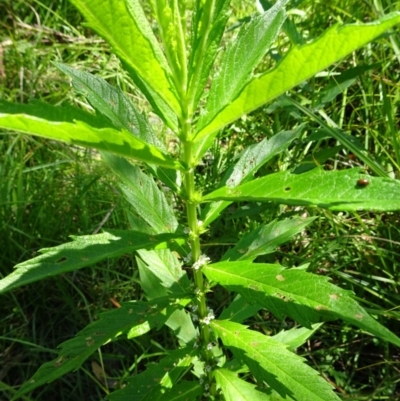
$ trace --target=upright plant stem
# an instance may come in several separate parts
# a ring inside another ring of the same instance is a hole
[[[184,174],[184,183],[186,195],[186,208],[188,225],[190,232],[190,242],[193,267],[201,258],[200,232],[197,212],[198,200],[194,177],[194,167],[192,158],[193,148],[193,143],[190,141],[182,141],[183,150],[182,158],[184,162],[188,167]],[[195,287],[197,307],[197,311],[200,323],[201,350],[205,363],[205,367],[212,366],[213,356],[212,352],[206,348],[210,341],[210,331],[207,320],[209,313],[206,301],[206,286],[201,268],[197,269],[193,268],[193,274]],[[211,371],[206,370],[209,382],[212,381]],[[188,137],[189,132],[183,132],[183,137]],[[190,129],[189,122],[186,128]]]
[[[205,364],[204,369],[210,386],[209,390],[211,395],[216,395],[216,388],[211,370],[214,362],[214,357],[212,352],[208,346],[210,342],[210,332],[209,323],[212,313],[207,307],[206,296],[207,288],[201,268],[203,255],[202,257],[200,239],[201,231],[197,213],[197,208],[201,200],[195,185],[195,170],[198,161],[194,154],[194,144],[192,140],[193,135],[192,128],[193,108],[196,90],[196,86],[193,82],[197,82],[201,72],[202,64],[214,8],[214,4],[215,0],[207,0],[205,7],[205,16],[202,27],[203,33],[197,63],[195,63],[194,74],[195,80],[188,81],[189,75],[187,69],[187,64],[181,59],[181,67],[184,71],[181,77],[181,84],[178,91],[181,97],[181,107],[182,113],[179,136],[181,140],[181,160],[186,167],[183,183],[184,187],[186,211],[190,238],[191,256],[191,263],[193,263],[193,277],[195,286],[197,313],[200,323],[199,327],[200,333],[200,351]],[[179,33],[182,40],[180,44],[180,57],[186,56],[183,50],[185,44],[183,40],[184,36],[183,31]]]

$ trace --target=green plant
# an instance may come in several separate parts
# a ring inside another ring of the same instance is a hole
[[[280,219],[253,229],[214,263],[205,254],[201,238],[223,210],[236,201],[319,207],[331,210],[353,211],[367,209],[386,211],[400,209],[400,183],[388,178],[368,177],[358,169],[327,172],[317,167],[299,175],[285,170],[254,179],[260,168],[301,137],[303,127],[281,132],[247,148],[236,163],[229,167],[219,182],[208,184],[214,190],[203,195],[196,181],[195,172],[220,129],[276,97],[372,40],[400,22],[400,14],[394,13],[370,24],[333,27],[316,40],[304,45],[295,44],[273,69],[264,70],[261,62],[275,41],[284,23],[287,0],[281,0],[264,12],[254,16],[230,43],[217,62],[218,49],[229,17],[230,0],[182,1],[152,0],[146,15],[138,0],[72,0],[88,21],[89,25],[109,42],[136,84],[180,146],[178,151],[170,152],[144,116],[136,109],[128,95],[99,78],[61,64],[56,66],[71,77],[75,89],[86,97],[97,114],[91,114],[71,106],[57,107],[37,102],[22,106],[0,101],[0,127],[97,149],[121,181],[121,189],[136,211],[131,217],[131,231],[109,231],[89,236],[74,237],[71,243],[42,250],[42,255],[18,265],[15,271],[0,281],[0,291],[4,292],[46,277],[83,268],[105,259],[136,251],[141,285],[148,300],[123,303],[120,308],[104,313],[72,339],[63,343],[58,358],[43,365],[33,377],[20,388],[14,399],[77,368],[101,346],[123,334],[132,339],[166,325],[176,334],[175,349],[165,352],[159,363],[128,379],[123,387],[109,394],[109,400],[151,399],[224,398],[228,400],[338,400],[331,386],[292,351],[305,342],[326,320],[341,319],[396,345],[400,345],[400,339],[370,316],[354,299],[351,293],[330,283],[327,278],[306,271],[307,265],[288,268],[275,264],[255,263],[257,257],[271,252],[310,224],[313,218]],[[288,315],[303,326],[269,336],[250,329],[240,323],[264,307],[280,319]],[[208,293],[220,291],[221,287],[238,294],[218,316],[209,307]],[[340,131],[327,127],[331,134],[363,158],[368,159]],[[158,39],[153,32],[148,17],[157,20]],[[377,167],[375,172],[383,177],[387,174]],[[141,161],[141,165],[128,163],[127,159]],[[300,109],[301,105],[286,99]],[[205,90],[211,80],[210,91]]]

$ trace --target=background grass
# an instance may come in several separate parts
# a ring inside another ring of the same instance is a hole
[[[15,264],[34,256],[39,249],[65,242],[70,234],[90,234],[102,228],[128,228],[128,206],[118,191],[113,178],[94,152],[66,146],[62,144],[2,131],[0,137],[0,275],[6,276]],[[314,209],[238,204],[227,209],[205,238],[215,259],[228,245],[216,248],[215,243],[232,244],[246,231],[263,222],[297,213],[320,216],[306,231],[273,254],[259,259],[291,266],[307,262],[311,271],[330,276],[335,283],[354,291],[375,316],[395,333],[400,334],[399,256],[400,250],[399,213],[333,213]],[[32,284],[1,297],[0,308],[0,400],[9,400],[16,388],[31,376],[43,362],[53,358],[58,344],[71,337],[94,319],[99,312],[113,307],[113,300],[122,301],[142,297],[133,260],[127,256],[117,261],[109,261],[94,267]],[[86,107],[82,99],[71,91],[68,79],[52,66],[51,61],[60,61],[101,76],[132,94],[141,108],[146,107],[104,42],[81,25],[83,19],[66,0],[0,1],[0,98],[18,102],[39,99],[55,104],[67,102]],[[353,84],[335,96],[325,88],[338,88],[335,76],[313,78],[291,94],[320,117],[325,114],[343,130],[352,135],[389,176],[398,178],[400,158],[399,145],[399,34],[395,33],[374,42],[330,70],[337,73],[357,67]],[[339,322],[333,322],[324,326],[299,352],[334,385],[343,399],[360,400],[400,400],[400,350]],[[199,185],[214,182],[247,145],[304,121],[307,128],[303,137],[296,145],[264,167],[260,174],[286,169],[320,164],[329,169],[359,165],[371,173],[371,169],[339,145],[311,119],[292,106],[275,102],[240,120],[223,132],[200,168]],[[25,400],[99,400],[122,379],[140,369],[150,356],[161,352],[171,340],[166,330],[152,337],[144,336],[133,341],[120,340],[105,347],[78,371],[35,391]],[[316,36],[336,21],[354,22],[377,19],[382,10],[388,12],[400,7],[399,2],[389,1],[315,1],[295,1],[300,11],[292,17],[304,39]],[[245,323],[271,334],[294,324],[289,319],[281,323],[264,311]],[[254,1],[233,1],[235,16],[243,18],[254,10]],[[215,292],[209,301],[217,306],[229,301],[229,294]],[[275,52],[279,55],[286,43],[282,38]],[[99,369],[107,374],[108,382],[103,382]],[[324,95],[331,95],[329,102],[321,102]]]

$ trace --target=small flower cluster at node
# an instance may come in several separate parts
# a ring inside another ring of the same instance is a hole
[[[206,325],[209,325],[214,318],[215,320],[215,317],[214,312],[210,309],[208,307],[208,312],[209,312],[207,316],[202,319],[201,322]]]
[[[210,372],[212,370],[212,366],[210,365],[205,365],[204,369],[206,372]]]
[[[211,350],[216,346],[216,342],[215,342],[211,341],[213,342],[208,343],[206,349],[210,351]]]
[[[200,269],[208,263],[209,263],[211,259],[207,256],[203,254],[199,257],[198,261],[193,264],[192,268],[197,271],[198,270]]]
[[[190,228],[189,227],[185,227],[183,231],[184,231],[184,234],[190,234],[191,232]]]
[[[203,386],[205,393],[204,391],[203,396],[208,398],[211,395],[209,391],[211,386],[210,385],[206,376],[207,375],[202,375],[199,380],[199,384]],[[206,365],[205,367],[205,371],[209,372],[213,368],[209,365]],[[207,369],[208,368],[210,369]]]

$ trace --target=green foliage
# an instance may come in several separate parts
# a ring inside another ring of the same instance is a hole
[[[382,179],[361,174],[360,169],[355,169],[329,172],[319,169],[315,169],[299,175],[288,172],[275,173],[252,181],[234,188],[224,187],[205,196],[203,200],[270,201],[292,205],[305,205],[316,206],[333,210],[398,210],[400,206],[400,182],[390,179]],[[380,196],[383,192],[386,196]]]
[[[313,370],[304,364],[303,359],[287,349],[284,345],[269,337],[253,331],[247,330],[245,326],[227,321],[222,321],[214,320],[211,325],[221,340],[232,352],[241,364],[247,365],[254,376],[260,382],[264,381],[284,399],[289,397],[293,399],[327,401],[340,399],[332,391],[332,387]],[[304,376],[307,376],[307,380],[304,380]]]
[[[330,384],[293,351],[310,338],[325,321],[341,319],[398,346],[400,339],[376,320],[356,300],[353,293],[329,282],[329,278],[307,271],[307,266],[285,266],[257,262],[257,258],[270,254],[308,227],[316,218],[281,218],[250,228],[235,245],[212,262],[204,253],[206,232],[232,202],[260,202],[270,205],[309,206],[342,211],[373,210],[385,211],[400,210],[400,185],[379,168],[374,170],[382,177],[369,177],[358,168],[330,171],[310,166],[303,170],[273,172],[264,168],[293,145],[300,147],[305,125],[299,124],[289,131],[281,129],[272,137],[246,147],[237,160],[232,162],[217,182],[208,183],[206,194],[196,180],[196,171],[220,129],[285,92],[384,33],[400,21],[400,13],[394,13],[372,23],[331,27],[322,36],[304,45],[300,38],[272,69],[265,70],[263,64],[280,35],[281,28],[294,34],[295,26],[285,23],[287,0],[280,0],[266,11],[254,15],[228,44],[221,57],[217,55],[228,20],[230,1],[201,1],[151,0],[147,11],[138,0],[117,1],[71,0],[83,15],[90,27],[107,40],[137,86],[178,143],[174,152],[135,105],[129,94],[97,77],[59,63],[54,64],[70,77],[77,94],[85,97],[97,114],[91,114],[73,106],[57,107],[35,102],[27,105],[0,102],[0,127],[98,150],[120,181],[121,190],[134,212],[129,216],[130,230],[106,230],[101,234],[73,237],[73,242],[42,250],[42,255],[17,265],[15,271],[0,281],[0,291],[5,292],[49,276],[72,271],[135,251],[140,283],[147,300],[124,303],[114,310],[105,313],[62,346],[57,359],[44,364],[14,395],[15,399],[81,366],[96,350],[122,336],[132,340],[166,325],[174,335],[175,349],[167,350],[159,344],[162,358],[123,380],[123,386],[108,394],[109,400],[182,400],[186,399],[267,400],[339,400]],[[305,327],[286,330],[274,336],[248,328],[240,323],[263,308],[280,320],[289,317]],[[209,292],[218,295],[221,287],[238,294],[219,316],[210,307]],[[343,133],[335,129],[330,134],[350,150],[358,149]],[[330,92],[321,97],[320,105],[336,95]],[[291,105],[304,112],[303,106],[289,101]]]
[[[173,246],[169,245],[179,239],[178,236],[171,234],[161,234],[157,236],[153,236],[133,231],[113,231],[89,236],[73,237],[74,241],[56,247],[43,249],[41,251],[42,255],[15,266],[15,270],[8,276],[0,281],[0,293],[40,279],[90,266],[106,258],[121,256],[126,253],[139,249],[151,248],[152,249],[160,249]]]

